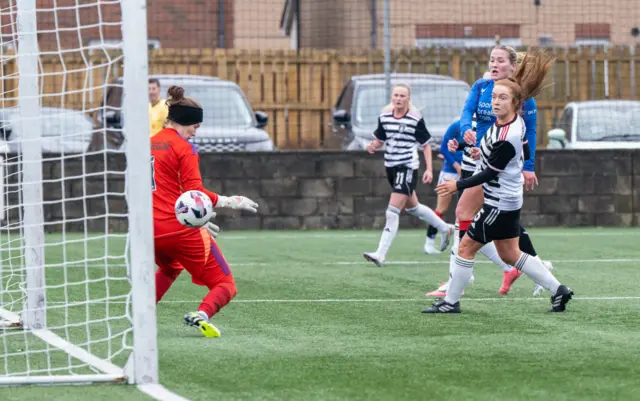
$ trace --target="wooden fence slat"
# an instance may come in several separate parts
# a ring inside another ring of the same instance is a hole
[[[156,74],[191,74],[218,77],[236,82],[241,88],[254,108],[268,113],[270,119],[267,129],[279,148],[321,147],[331,134],[327,126],[331,119],[331,110],[346,81],[353,75],[383,72],[385,54],[380,50],[305,50],[248,51],[236,49],[158,49],[149,52],[150,72]],[[640,66],[640,48],[615,47],[607,49],[554,48],[556,62],[550,80],[555,86],[538,96],[540,141],[546,140],[544,135],[567,102],[602,98],[619,99],[637,99],[640,95],[640,79],[635,75]],[[98,107],[102,100],[105,81],[122,75],[122,60],[116,50],[109,50],[109,57],[100,51],[82,56],[79,52],[60,55],[41,56],[43,106],[60,106],[87,110]],[[485,50],[466,50],[443,48],[392,51],[391,68],[400,72],[445,74],[472,84],[485,72],[489,52]],[[7,54],[2,62],[1,69],[3,77],[1,92],[2,107],[12,107],[16,104],[18,81],[15,55]]]

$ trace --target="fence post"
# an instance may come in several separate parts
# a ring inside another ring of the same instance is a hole
[[[390,31],[390,0],[384,0],[384,65],[385,83],[386,95],[387,99],[391,99],[391,88],[390,65],[391,61],[390,48],[391,47],[390,42],[391,38]]]

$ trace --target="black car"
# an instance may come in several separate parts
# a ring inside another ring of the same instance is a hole
[[[372,140],[378,117],[384,106],[391,101],[386,94],[384,74],[354,76],[346,82],[333,110],[333,120],[330,124],[334,133],[342,140],[342,148],[346,150],[364,150],[368,142]],[[411,89],[411,100],[414,106],[422,113],[427,127],[433,138],[433,144],[439,146],[448,127],[455,119],[460,117],[464,104],[470,90],[469,85],[465,82],[447,76],[426,74],[411,74],[393,73],[391,77],[391,83],[407,83]]]
[[[273,141],[264,129],[268,121],[266,113],[259,111],[254,113],[249,103],[238,85],[232,82],[213,77],[186,75],[150,75],[150,78],[156,78],[160,81],[162,98],[166,100],[168,88],[172,85],[182,86],[185,90],[185,96],[194,98],[202,105],[204,112],[204,120],[199,129],[197,135],[191,141],[203,152],[256,151],[274,151]],[[110,148],[119,149],[124,141],[123,130],[125,116],[121,113],[122,105],[122,78],[117,78],[107,89],[106,104],[101,107],[95,118],[95,125],[108,135],[106,142]],[[105,140],[101,137],[93,140],[95,146],[102,146]]]

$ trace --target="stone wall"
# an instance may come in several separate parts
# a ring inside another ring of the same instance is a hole
[[[213,154],[201,154],[201,168],[206,188],[225,195],[242,194],[260,203],[259,215],[241,214],[237,212],[221,211],[217,220],[223,229],[289,229],[376,228],[384,225],[384,214],[390,191],[380,154],[305,151],[300,152]],[[586,151],[542,150],[537,153],[537,166],[540,186],[526,194],[522,217],[524,226],[625,226],[638,225],[640,218],[640,151]],[[46,162],[43,170],[45,203],[44,208],[48,231],[60,231],[64,220],[68,231],[83,231],[87,225],[88,231],[103,231],[106,223],[112,231],[126,230],[126,203],[123,196],[125,160],[121,155],[67,158],[63,164],[59,161]],[[432,207],[436,205],[435,185],[419,184],[418,193],[421,202]],[[401,227],[422,227],[422,223],[412,216],[402,215]],[[17,204],[17,186],[8,185],[9,204]],[[19,221],[19,207],[8,208],[11,222]],[[442,161],[434,157],[435,180]],[[9,167],[10,178],[15,182],[17,166]],[[453,222],[454,204],[446,217]],[[66,179],[59,180],[63,173]]]

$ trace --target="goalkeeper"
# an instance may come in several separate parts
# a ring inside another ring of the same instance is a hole
[[[179,223],[175,216],[174,203],[183,192],[190,190],[197,190],[205,193],[210,197],[214,207],[246,210],[256,213],[258,205],[250,199],[240,196],[225,197],[204,189],[199,168],[199,158],[196,147],[187,141],[194,136],[203,119],[203,110],[199,103],[193,99],[184,97],[184,88],[172,85],[168,90],[168,117],[164,128],[151,138],[151,155],[155,258],[158,269],[155,276],[156,282],[156,302],[159,302],[183,270],[187,270],[192,277],[192,282],[197,285],[206,286],[209,290],[196,312],[187,313],[184,317],[184,323],[197,328],[207,337],[220,337],[220,332],[209,320],[236,296],[236,286],[229,265],[214,240],[219,230],[212,222],[201,228],[188,228]]]

